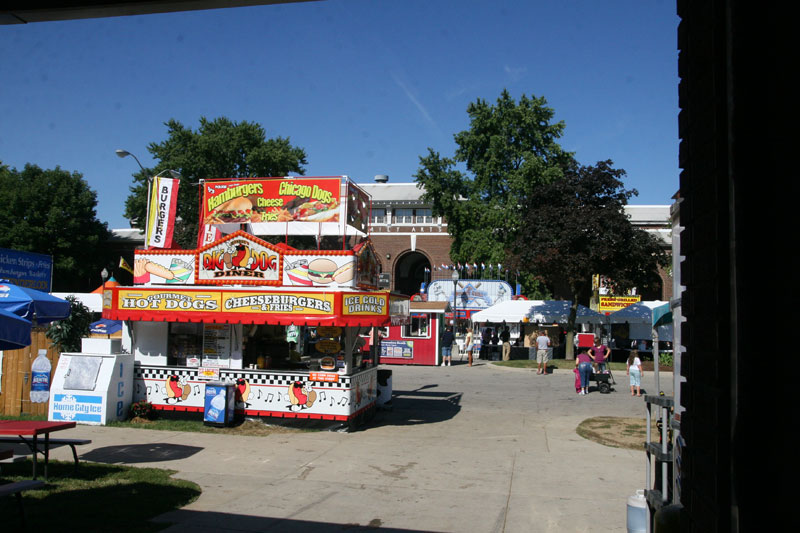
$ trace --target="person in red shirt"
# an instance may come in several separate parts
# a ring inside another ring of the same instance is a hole
[[[607,367],[607,361],[610,360],[611,350],[606,346],[602,344],[599,337],[595,337],[594,342],[594,346],[590,349],[596,368],[597,372],[604,372]]]

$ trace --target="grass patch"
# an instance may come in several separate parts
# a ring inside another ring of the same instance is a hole
[[[202,420],[190,420],[160,418],[153,420],[133,419],[125,421],[115,421],[107,423],[107,427],[119,427],[168,431],[194,432],[246,436],[267,436],[273,434],[283,434],[310,430],[267,424],[259,420],[253,420],[247,419],[240,423],[229,427],[221,427],[206,426]]]
[[[152,468],[139,468],[82,462],[75,473],[72,462],[50,461],[47,485],[43,489],[23,492],[27,531],[156,532],[170,525],[148,521],[155,516],[185,506],[198,498],[201,492],[200,487],[191,482],[171,478],[175,471]],[[3,464],[0,474],[0,484],[30,479],[32,466],[29,460],[24,462]],[[20,527],[19,514],[15,498],[1,498],[0,503],[0,514],[3,518],[3,531],[17,531]]]
[[[646,419],[615,417],[594,417],[582,421],[576,428],[577,434],[585,438],[606,446],[639,450],[643,450],[643,444],[646,440]],[[653,420],[652,429],[653,435],[657,435],[655,420]]]

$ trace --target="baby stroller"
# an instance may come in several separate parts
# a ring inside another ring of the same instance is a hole
[[[594,372],[591,374],[590,381],[595,381],[596,384],[600,393],[606,394],[610,393],[612,389],[612,385],[616,385],[613,375],[609,369],[602,372]]]

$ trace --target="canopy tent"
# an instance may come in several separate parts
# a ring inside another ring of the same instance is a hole
[[[37,324],[45,324],[56,320],[60,320],[68,317],[70,313],[70,303],[43,292],[11,284],[8,280],[0,280],[0,310],[4,310]]]
[[[632,326],[645,326],[646,329],[640,328],[642,332],[647,332],[638,335],[631,332],[631,338],[651,338],[651,329],[656,327],[659,338],[667,339],[672,339],[673,335],[672,315],[669,306],[669,302],[657,301],[645,301],[630,305],[605,317],[612,324],[628,323]]]
[[[473,322],[485,322],[500,323],[504,321],[512,323],[519,322],[541,322],[566,323],[569,317],[571,302],[560,300],[513,300],[501,302],[474,314],[471,318]],[[603,323],[605,319],[602,315],[582,305],[578,305],[576,323]]]
[[[473,322],[482,323],[488,322],[495,323],[500,323],[504,321],[513,323],[518,322],[522,322],[528,314],[533,306],[538,301],[530,300],[510,300],[498,303],[485,309],[472,314],[471,319]]]
[[[571,301],[555,300],[548,300],[535,304],[528,315],[529,322],[542,322],[565,323],[568,321],[572,303]],[[579,304],[577,308],[576,323],[589,323],[598,324],[605,322],[605,317],[585,306]]]
[[[10,312],[0,309],[0,350],[11,350],[23,348],[31,344],[31,322],[20,317]]]

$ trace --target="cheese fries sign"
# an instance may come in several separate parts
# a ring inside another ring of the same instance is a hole
[[[238,231],[206,247],[199,249],[196,261],[197,267],[196,283],[203,284],[227,285],[232,284],[263,285],[281,285],[282,279],[282,259],[280,251],[267,242],[240,231]]]

